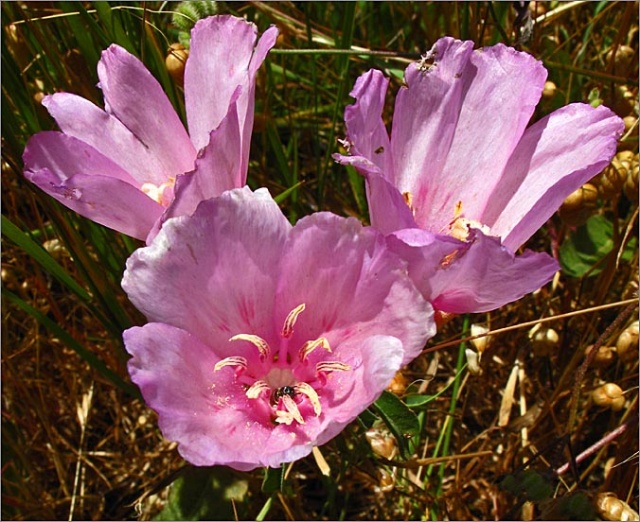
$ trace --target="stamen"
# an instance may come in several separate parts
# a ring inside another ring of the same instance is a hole
[[[302,416],[294,399],[288,395],[283,395],[281,398],[282,402],[286,409],[297,422],[304,425],[305,422]]]
[[[309,355],[317,348],[320,347],[330,353],[332,352],[328,341],[325,337],[321,337],[312,341],[308,341],[300,348],[299,355],[300,361],[304,362]]]
[[[300,313],[305,310],[305,305],[306,304],[302,303],[295,308],[290,312],[285,320],[283,328],[281,334],[284,339],[290,338],[293,333],[293,327],[295,324]]]
[[[166,206],[169,204],[169,200],[171,196],[165,196],[165,190],[174,186],[175,180],[174,178],[169,178],[169,181],[163,183],[159,185],[156,185],[152,183],[145,183],[141,185],[140,190],[153,200],[161,205]]]
[[[214,367],[214,371],[217,371],[226,366],[238,366],[243,370],[247,368],[247,361],[244,357],[238,356],[231,356],[221,360],[217,363],[216,363]]]
[[[256,335],[246,334],[239,334],[230,338],[229,341],[233,341],[242,340],[247,341],[251,343],[256,346],[260,353],[262,360],[268,357],[270,353],[270,348],[268,344],[265,340],[260,337]]]
[[[262,380],[258,380],[246,390],[246,396],[250,399],[257,399],[264,390],[270,390],[270,386],[266,382]]]
[[[349,365],[338,361],[325,361],[317,363],[316,367],[316,371],[319,372],[348,371],[353,368]]]
[[[294,419],[293,415],[290,412],[281,410],[277,410],[276,413],[276,417],[275,422],[278,423],[282,424],[291,425]]]
[[[402,193],[403,198],[406,204],[409,208],[413,216],[417,215],[416,214],[416,210],[413,205],[413,197],[412,193],[407,191]]]
[[[314,388],[307,383],[303,382],[299,382],[295,387],[295,391],[304,395],[308,397],[313,407],[315,415],[319,416],[321,412],[321,406],[318,395]]]

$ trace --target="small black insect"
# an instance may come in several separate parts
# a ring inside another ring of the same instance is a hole
[[[295,388],[290,386],[284,386],[277,389],[274,395],[274,400],[277,401],[282,397],[286,395],[292,397],[292,398],[295,396],[296,392]]]

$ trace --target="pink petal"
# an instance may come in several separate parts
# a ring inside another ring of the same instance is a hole
[[[377,399],[392,380],[396,373],[405,362],[404,351],[402,343],[398,338],[380,335],[358,339],[353,339],[345,342],[339,354],[348,353],[353,355],[347,361],[352,365],[353,369],[347,372],[334,372],[328,384],[323,390],[323,398],[327,406],[327,415],[330,419],[330,424],[317,437],[317,445],[321,445],[330,440]]]
[[[572,104],[558,110],[534,124],[525,133],[506,166],[501,184],[497,186],[482,217],[482,222],[490,226],[492,233],[501,237],[504,245],[513,250],[518,248],[545,223],[560,206],[565,198],[601,171],[610,161],[616,151],[617,141],[624,129],[623,121],[604,106],[594,108],[584,104]]]
[[[79,214],[105,226],[139,239],[144,239],[151,228],[162,212],[162,207],[136,188],[120,180],[94,173],[88,174],[76,174],[62,181],[53,173],[45,168],[40,170],[25,172],[26,177],[44,191],[61,203]]]
[[[23,154],[23,159],[25,166],[25,176],[29,176],[29,172],[47,169],[61,181],[77,174],[88,174],[95,173],[121,180],[139,188],[139,183],[111,159],[105,156],[88,144],[68,135],[55,131],[45,131],[32,136],[29,140]]]
[[[343,218],[327,213],[317,213],[300,220],[292,231],[284,251],[280,271],[281,275],[276,302],[276,324],[281,324],[292,309],[302,303],[306,304],[305,312],[300,315],[290,342],[292,346],[301,346],[305,341],[323,336],[327,338],[331,346],[338,346],[350,339],[382,335],[396,337],[402,342],[405,364],[418,355],[426,342],[435,332],[431,306],[424,301],[406,275],[405,263],[387,249],[383,236],[372,229],[363,227],[357,220]]]
[[[238,118],[244,141],[243,145],[248,152],[248,141],[253,123],[253,112],[255,72],[265,58],[267,52],[275,43],[278,31],[273,28],[264,33],[256,48],[257,30],[255,25],[242,19],[225,15],[206,18],[198,22],[192,31],[190,55],[185,69],[185,99],[190,135],[197,149],[201,149],[207,145],[210,132],[218,126],[227,113],[234,92],[240,85],[242,94],[238,102]]]
[[[64,205],[84,216],[103,225],[139,239],[144,239],[163,211],[162,207],[139,190],[136,182],[118,166],[90,146],[71,137],[57,132],[42,132],[30,138],[23,156],[25,167],[25,177]]]
[[[156,157],[155,162],[162,164],[163,182],[169,177],[192,170],[196,152],[183,125],[166,95],[157,81],[138,59],[117,45],[112,45],[103,52],[98,67],[101,88],[104,94],[106,112],[118,119],[149,152]]]
[[[164,155],[165,151],[152,150],[144,145],[122,122],[85,99],[70,93],[57,93],[44,98],[42,105],[45,106],[60,128],[66,134],[86,143],[116,163],[140,184],[150,182],[159,185],[167,181],[170,176],[175,176],[176,172],[167,169],[171,167]]]
[[[242,172],[242,156],[239,124],[235,100],[229,107],[229,111],[218,128],[211,132],[208,144],[199,154],[194,171],[180,176],[176,180],[174,200],[162,220],[181,215],[190,215],[201,201],[221,195],[224,191],[242,187],[246,182],[246,169]]]
[[[387,234],[404,229],[417,227],[411,210],[408,204],[398,190],[389,182],[380,175],[372,174],[367,176],[366,186],[368,203],[371,220],[371,225],[382,233]]]
[[[356,102],[345,109],[345,121],[348,139],[351,145],[350,154],[354,156],[362,156],[378,166],[380,172],[388,176],[392,175],[392,162],[391,149],[388,134],[382,116],[385,100],[385,96],[389,82],[380,71],[371,70],[358,78],[350,95],[356,98]]]
[[[278,263],[286,237],[291,227],[277,205],[264,188],[253,193],[247,188],[227,192],[218,198],[203,202],[192,216],[184,216],[168,220],[150,245],[135,252],[128,261],[122,284],[132,302],[152,321],[163,322],[189,331],[207,343],[237,352],[237,347],[227,341],[231,336],[243,333],[270,332],[274,329],[271,308],[275,291]],[[168,298],[159,299],[159,288]]]
[[[150,323],[141,328],[137,327],[125,331],[124,339],[127,350],[134,357],[127,363],[132,379],[140,388],[145,400],[159,415],[159,425],[165,438],[179,443],[178,450],[185,459],[196,465],[228,465],[239,470],[248,470],[267,465],[275,458],[278,466],[292,446],[301,442],[289,436],[289,431],[283,426],[272,426],[270,421],[265,425],[262,420],[251,416],[255,410],[249,402],[243,386],[232,381],[232,373],[214,372],[215,363],[221,359],[210,344],[205,344],[188,332],[166,324]],[[311,445],[302,445],[303,456],[311,451]],[[297,448],[289,460],[295,460],[301,448]]]
[[[495,46],[471,52],[472,43],[443,38],[435,44],[435,64],[427,71],[421,71],[417,65],[410,65],[405,74],[409,87],[398,93],[392,135],[392,149],[396,162],[396,186],[402,191],[412,191],[416,209],[416,221],[423,227],[435,232],[443,230],[453,218],[457,202],[461,201],[466,218],[477,219],[486,206],[493,188],[500,182],[503,169],[523,133],[539,99],[546,76],[544,66],[530,56],[500,44]]]
[[[468,243],[463,244],[458,251],[439,260],[434,254],[434,244],[415,242],[411,249],[396,242],[394,249],[402,253],[409,263],[410,275],[426,299],[430,300],[436,310],[452,313],[474,313],[490,311],[521,298],[525,295],[538,289],[551,280],[559,267],[557,262],[547,254],[528,251],[521,255],[516,256],[501,244],[499,239],[485,235],[475,229]],[[435,251],[445,252],[447,247],[441,244]],[[437,238],[436,247],[441,240]],[[394,241],[400,241],[401,236]]]

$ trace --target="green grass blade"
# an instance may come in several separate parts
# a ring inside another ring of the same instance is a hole
[[[68,274],[47,251],[34,241],[7,218],[2,214],[1,227],[2,234],[24,250],[28,254],[43,267],[46,271],[57,279],[68,288],[84,302],[89,302],[91,298],[90,294],[78,283],[68,275]]]

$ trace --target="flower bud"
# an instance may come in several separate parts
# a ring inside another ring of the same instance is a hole
[[[638,359],[639,339],[639,321],[634,321],[621,333],[616,342],[616,349],[620,359],[626,362],[630,362]]]
[[[529,333],[531,341],[534,355],[541,357],[549,356],[552,351],[559,343],[559,337],[556,331],[550,328],[543,327],[538,329],[534,332],[533,330]]]
[[[562,220],[569,225],[578,226],[586,222],[597,206],[598,191],[596,187],[591,184],[587,183],[568,196],[563,203],[558,212]]]
[[[617,498],[615,494],[610,492],[602,492],[597,495],[596,500],[596,506],[599,513],[604,520],[613,521],[626,521],[639,520],[639,514],[635,511],[625,502]]]
[[[179,43],[175,43],[171,45],[165,60],[165,63],[167,70],[177,85],[183,86],[184,82],[184,75],[186,63],[189,54],[189,50],[185,48],[183,44]]]
[[[624,407],[625,401],[622,389],[617,385],[613,383],[607,383],[595,389],[592,393],[592,399],[596,405],[609,408],[614,411],[619,411]]]

